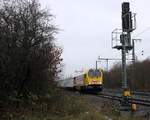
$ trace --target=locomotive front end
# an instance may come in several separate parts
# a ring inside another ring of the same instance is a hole
[[[101,91],[102,90],[103,82],[103,77],[102,70],[100,69],[91,69],[87,72],[85,82],[86,86],[90,89]]]

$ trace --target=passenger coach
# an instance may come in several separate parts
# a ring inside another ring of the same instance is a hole
[[[85,90],[92,91],[102,91],[103,87],[103,74],[102,69],[90,69],[88,70],[82,74],[77,76],[73,77],[58,81],[58,85],[61,87],[68,88],[73,88],[80,91],[87,91]]]

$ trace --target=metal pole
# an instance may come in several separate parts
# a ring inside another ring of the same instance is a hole
[[[97,68],[97,62],[99,61],[96,61],[96,70]]]
[[[127,88],[127,77],[126,64],[126,45],[125,44],[127,39],[125,38],[127,37],[123,37],[122,40],[122,88],[125,89]]]
[[[132,78],[130,84],[131,82],[130,87],[132,90],[133,88],[135,75],[135,42],[134,44],[135,40],[136,39],[132,39],[132,47],[133,45],[132,54]]]
[[[132,56],[133,64],[135,65],[136,60],[135,49],[135,41],[141,41],[141,39],[132,39],[132,47],[133,45]]]
[[[107,72],[108,70],[108,60],[110,59],[106,59],[107,65]]]
[[[132,44],[133,48],[132,53],[133,65],[135,64],[135,45],[134,40],[136,39],[132,39]]]

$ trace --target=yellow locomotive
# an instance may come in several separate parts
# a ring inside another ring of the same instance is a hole
[[[103,87],[103,74],[102,69],[90,69],[88,70],[82,74],[77,76],[73,77],[58,81],[58,83],[60,87],[69,88],[73,88],[80,91],[90,90],[91,91],[102,91]]]
[[[88,90],[92,90],[101,91],[103,87],[103,73],[101,69],[89,69],[89,70],[84,73],[84,74],[74,77],[74,88],[79,90],[81,91]]]

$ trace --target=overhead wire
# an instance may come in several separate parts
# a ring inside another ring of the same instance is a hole
[[[142,31],[134,36],[135,37],[137,37],[142,34],[148,31],[149,29],[150,31],[150,26],[148,27],[147,27]]]

